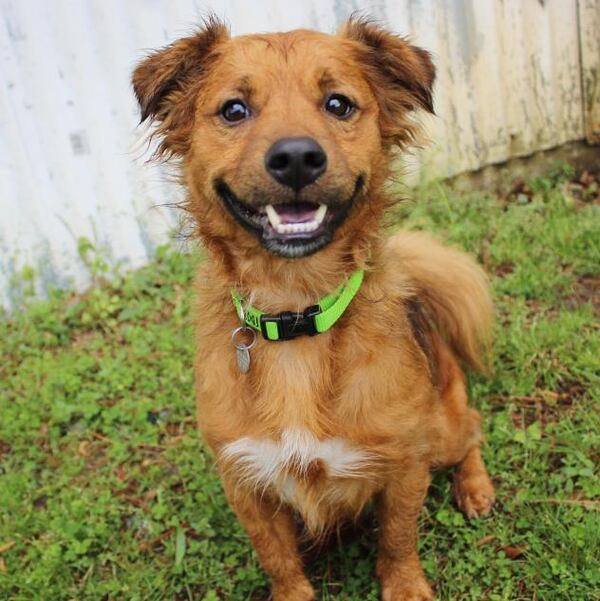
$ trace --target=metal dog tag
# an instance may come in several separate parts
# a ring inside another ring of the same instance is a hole
[[[250,355],[249,351],[247,347],[242,348],[236,347],[236,355],[238,367],[241,373],[245,374],[249,371],[251,362]]]
[[[256,343],[256,331],[247,326],[240,326],[232,331],[231,339],[236,351],[236,357],[238,368],[242,374],[248,373],[251,363],[250,350]],[[243,334],[250,335],[250,342],[248,343],[239,340]]]

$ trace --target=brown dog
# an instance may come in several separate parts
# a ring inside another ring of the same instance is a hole
[[[492,309],[484,274],[467,256],[441,246],[425,234],[405,232],[383,239],[381,219],[393,200],[384,189],[394,148],[406,148],[418,131],[411,115],[417,109],[432,111],[433,66],[428,53],[364,20],[349,20],[335,36],[305,30],[231,38],[225,26],[211,18],[198,33],[151,54],[134,71],[133,83],[143,117],[157,123],[158,154],[180,157],[190,210],[209,255],[198,278],[197,391],[199,428],[215,454],[228,499],[248,533],[261,562],[271,578],[276,601],[313,600],[314,590],[305,576],[297,548],[294,513],[301,515],[308,531],[318,536],[341,519],[355,517],[374,498],[381,531],[377,568],[385,601],[432,599],[416,553],[417,521],[434,467],[456,465],[455,492],[458,504],[470,518],[489,512],[495,493],[480,456],[480,417],[467,405],[464,377],[457,359],[477,368],[490,331]]]

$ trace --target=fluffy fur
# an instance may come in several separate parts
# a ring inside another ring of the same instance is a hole
[[[421,233],[401,232],[385,239],[380,225],[393,200],[384,189],[394,149],[402,149],[416,137],[415,109],[432,110],[433,65],[427,52],[367,21],[351,20],[334,36],[308,31],[230,38],[225,26],[212,19],[194,35],[150,55],[136,69],[132,79],[144,118],[154,121],[160,141],[159,153],[179,157],[188,194],[187,205],[209,254],[198,276],[196,388],[199,427],[216,456],[226,493],[272,582],[276,601],[304,601],[315,598],[297,550],[294,513],[301,515],[309,532],[318,535],[342,519],[355,517],[373,498],[380,526],[380,549],[377,567],[384,601],[432,599],[432,592],[423,575],[416,551],[417,521],[434,467],[455,465],[455,497],[469,518],[488,512],[495,495],[480,455],[480,416],[468,406],[461,361],[475,368],[483,367],[490,337],[492,309],[485,275],[471,259]],[[358,181],[363,184],[329,244],[314,254],[293,260],[273,255],[227,211],[219,191],[224,183],[251,208],[263,203],[322,202],[333,208],[352,196]],[[249,374],[239,374],[229,333],[239,324],[229,293],[233,287],[267,313],[303,309],[338,287],[358,267],[366,271],[362,287],[338,323],[325,334],[276,343],[259,339],[251,352],[252,364]],[[316,138],[328,156],[327,171],[297,194],[277,183],[264,169],[264,155],[273,142],[290,135]],[[352,98],[357,108],[347,120],[336,119],[322,108],[325,96],[340,92]],[[218,109],[230,98],[242,98],[252,110],[248,118],[236,126],[224,122]]]

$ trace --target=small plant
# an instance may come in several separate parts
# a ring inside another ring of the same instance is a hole
[[[108,259],[107,253],[103,252],[99,249],[86,237],[79,237],[77,240],[77,249],[79,257],[86,267],[92,279],[93,285],[100,285],[106,282],[112,271],[112,276],[118,276],[118,267],[112,267]]]
[[[10,278],[9,285],[10,294],[14,302],[23,303],[25,304],[36,295],[36,279],[37,275],[35,270],[32,266],[26,265],[18,272]]]

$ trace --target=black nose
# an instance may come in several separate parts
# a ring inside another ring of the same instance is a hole
[[[327,156],[324,150],[314,139],[306,137],[298,137],[294,138],[283,138],[272,145],[265,155],[265,165],[268,172],[281,184],[291,187],[297,192],[306,186],[312,183],[326,170]]]

